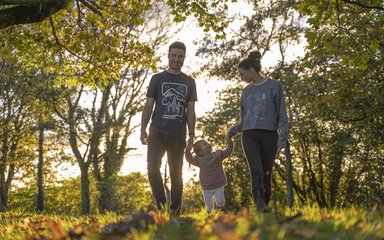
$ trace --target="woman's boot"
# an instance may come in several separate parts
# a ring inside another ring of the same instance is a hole
[[[262,212],[266,213],[271,211],[271,209],[265,204],[264,195],[264,191],[262,190],[257,190],[254,194],[254,202],[256,209],[257,212]]]

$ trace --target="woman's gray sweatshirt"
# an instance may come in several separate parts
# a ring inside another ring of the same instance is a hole
[[[277,147],[284,147],[287,139],[288,131],[288,121],[285,102],[284,91],[279,81],[270,79],[267,79],[265,82],[259,85],[251,84],[247,85],[244,89],[241,96],[240,123],[230,129],[229,134],[230,138],[237,133],[246,130],[258,129],[273,130],[278,130],[279,136]]]

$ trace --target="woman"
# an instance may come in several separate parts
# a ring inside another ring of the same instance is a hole
[[[285,145],[288,133],[288,123],[283,89],[280,83],[276,80],[266,78],[260,74],[261,66],[260,60],[261,56],[260,51],[252,51],[249,56],[238,65],[238,69],[241,79],[249,83],[243,90],[241,97],[240,123],[230,129],[225,139],[233,137],[237,132],[242,132],[242,147],[247,160],[251,176],[252,184],[252,193],[255,206],[257,211],[266,212],[271,211],[268,205],[270,200],[271,192],[271,174],[275,158],[277,154]]]

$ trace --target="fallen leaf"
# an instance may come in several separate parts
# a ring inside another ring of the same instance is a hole
[[[324,220],[322,219],[326,219],[330,218],[330,215],[327,210],[322,210],[320,213],[321,219]]]
[[[283,226],[287,234],[289,234],[305,238],[305,239],[309,239],[313,238],[316,233],[316,230],[311,228],[298,228],[296,225],[292,224],[284,224]]]
[[[54,240],[60,240],[65,239],[68,235],[68,233],[60,223],[56,221],[48,219],[46,222],[47,226],[48,229],[51,235],[51,238]]]

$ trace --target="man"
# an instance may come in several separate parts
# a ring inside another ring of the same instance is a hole
[[[195,101],[197,101],[196,85],[194,79],[182,72],[181,69],[184,63],[186,48],[183,42],[174,42],[169,46],[168,59],[168,68],[164,71],[153,75],[150,82],[146,95],[147,99],[143,110],[141,122],[141,134],[140,139],[143,144],[148,144],[147,157],[148,178],[151,186],[153,195],[156,201],[157,207],[160,211],[166,204],[166,199],[162,177],[160,171],[163,155],[167,152],[168,163],[171,181],[171,194],[169,208],[171,215],[179,216],[181,209],[183,185],[182,175],[183,157],[186,144],[187,125],[189,134],[188,145],[193,144],[196,118],[195,111]],[[147,125],[152,115],[148,136],[147,129]]]

